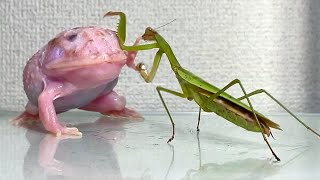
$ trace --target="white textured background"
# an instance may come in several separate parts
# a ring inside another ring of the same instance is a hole
[[[48,1],[26,0],[0,0],[0,19],[1,25],[0,44],[0,109],[13,110],[22,110],[27,100],[22,88],[22,70],[27,60],[42,46],[60,31],[77,26],[95,25],[115,29],[117,18],[101,18],[104,13],[111,10],[120,10],[126,12],[128,21],[127,44],[131,43],[148,26],[157,27],[177,18],[175,22],[158,30],[171,45],[177,57],[183,66],[221,88],[235,78],[241,79],[248,92],[260,88],[266,89],[291,109],[298,112],[320,112],[320,44],[319,40],[320,20],[320,1],[301,0],[293,1],[268,0],[262,1],[253,0],[247,1],[219,0],[176,1],[162,0],[130,0],[125,1],[115,0],[110,1],[96,0],[86,1],[64,0]],[[155,89],[157,85],[179,90],[178,84],[170,68],[166,58],[160,64],[159,70],[152,84],[147,84],[134,72],[126,67],[123,69],[116,91],[126,96],[129,106],[141,111],[164,111]],[[165,99],[171,109],[177,111],[198,111],[193,103],[165,94]],[[278,112],[283,111],[264,95],[258,95],[254,100],[254,105],[260,110],[267,112]],[[155,51],[140,53],[137,59],[151,65]],[[241,95],[238,87],[232,88],[229,92],[237,96]]]

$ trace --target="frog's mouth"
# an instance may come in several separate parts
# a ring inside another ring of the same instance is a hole
[[[66,71],[78,69],[90,66],[98,65],[104,63],[119,63],[125,61],[127,57],[124,54],[122,55],[117,54],[117,55],[112,56],[108,55],[94,56],[83,58],[63,58],[52,61],[45,66],[47,70],[53,70]]]

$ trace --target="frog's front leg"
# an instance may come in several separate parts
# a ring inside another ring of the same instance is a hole
[[[60,134],[72,135],[76,135],[80,136],[82,135],[77,128],[73,127],[68,127],[64,126],[59,123],[53,102],[57,98],[65,96],[72,93],[73,92],[75,87],[71,85],[57,82],[50,82],[41,93],[38,98],[38,105],[39,117],[42,123],[46,130],[55,134],[58,136],[62,135]]]
[[[127,63],[126,63],[128,67],[133,68],[131,69],[137,70],[134,61],[138,51],[128,51],[127,58],[128,56],[127,61]],[[139,45],[140,41],[142,40],[142,36],[139,36],[136,40],[134,44],[132,45],[135,46]]]
[[[101,114],[113,116],[118,117],[132,118],[138,120],[142,120],[143,118],[139,113],[133,110],[129,109],[125,107],[126,103],[126,99],[122,96],[118,95],[116,92],[112,91],[110,92],[102,95],[98,97],[87,105],[84,106],[79,109],[81,109],[89,111],[100,112]]]

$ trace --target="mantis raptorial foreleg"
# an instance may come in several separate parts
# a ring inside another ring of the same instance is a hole
[[[245,90],[240,80],[238,79],[236,79],[232,81],[223,88],[209,97],[208,98],[201,106],[201,107],[204,106],[204,107],[208,105],[207,104],[214,100],[215,98],[219,97],[219,95],[223,93],[228,89],[234,85],[238,83],[244,95],[243,97],[246,98],[252,113],[258,125],[264,140],[268,146],[270,150],[274,156],[279,162],[280,160],[280,159],[275,153],[271,147],[267,139],[266,138],[256,114],[250,100],[249,99],[248,95]]]
[[[175,131],[175,125],[171,115],[161,94],[161,91],[163,91],[176,96],[183,98],[187,98],[188,96],[187,94],[178,92],[165,88],[164,88],[160,86],[156,87],[156,89],[158,93],[164,107],[168,115],[172,125],[172,135],[167,142],[168,143],[174,139]]]
[[[280,106],[293,117],[300,123],[309,130],[315,134],[320,137],[320,134],[316,132],[310,127],[307,125],[302,121],[294,114],[274,97],[269,93],[265,90],[264,89],[260,89],[256,90],[247,94],[246,96],[243,96],[237,99],[242,100],[248,97],[262,93],[265,93],[267,95],[275,102]]]
[[[121,48],[122,49],[128,51],[135,51],[144,50],[148,50],[156,48],[160,48],[159,47],[158,43],[145,44],[141,45],[127,46],[123,43],[125,43],[126,35],[126,17],[124,13],[122,12],[116,12],[108,11],[104,16],[104,17],[109,16],[119,16],[120,18],[118,25],[117,31],[117,35],[119,39],[119,44]],[[138,37],[139,40],[142,37]]]
[[[148,71],[143,63],[139,63],[137,64],[137,68],[140,73],[140,74],[147,83],[152,82],[153,78],[154,78],[155,74],[156,73],[161,59],[164,52],[160,49],[159,49],[156,54],[154,58],[153,64],[151,69],[149,73]]]

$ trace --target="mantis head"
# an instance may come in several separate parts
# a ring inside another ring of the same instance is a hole
[[[142,35],[142,39],[146,41],[155,41],[155,36],[157,33],[155,30],[150,27],[148,27],[145,29],[145,33]]]

